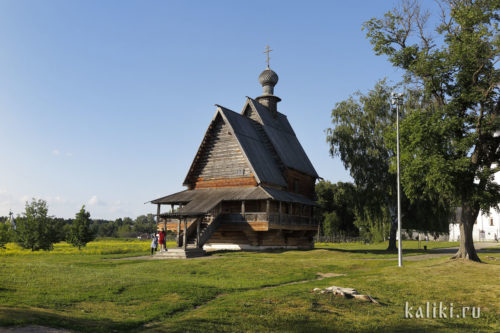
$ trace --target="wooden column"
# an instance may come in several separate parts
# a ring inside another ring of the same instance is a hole
[[[200,228],[201,220],[202,218],[200,217],[198,218],[197,219],[197,230],[196,241],[196,245],[197,249],[199,247],[200,237]]]
[[[180,230],[181,218],[178,218],[177,233],[177,247],[180,247]]]
[[[158,225],[160,222],[160,206],[162,205],[158,204],[157,205],[157,227],[158,229]]]
[[[171,204],[171,213],[175,212],[174,211],[174,204]]]
[[[310,224],[313,224],[313,216],[314,218],[313,212],[313,208],[315,207],[311,206],[310,207]]]
[[[184,226],[183,243],[183,247],[185,251],[187,248],[187,219],[185,216],[184,221]]]
[[[243,200],[241,204],[241,213],[243,216],[244,218],[245,213],[245,209],[246,209],[245,205],[245,201]]]

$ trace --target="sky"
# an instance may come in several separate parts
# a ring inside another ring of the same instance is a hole
[[[182,183],[205,132],[216,110],[215,103],[240,113],[247,96],[256,97],[263,92],[257,77],[266,67],[265,46],[272,47],[270,66],[280,77],[274,93],[283,100],[277,107],[288,119],[321,178],[335,182],[352,180],[339,159],[330,157],[325,131],[331,125],[331,108],[358,90],[366,92],[380,79],[387,77],[396,83],[402,75],[389,64],[386,58],[375,55],[361,28],[363,23],[373,17],[380,17],[395,5],[395,1],[99,1],[56,1],[0,0],[0,216],[23,213],[26,201],[32,198],[48,201],[49,215],[70,218],[85,204],[93,218],[111,219],[157,212],[155,207],[147,201],[185,189]]]

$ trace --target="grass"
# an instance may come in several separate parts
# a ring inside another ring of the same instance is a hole
[[[161,332],[385,332],[399,331],[486,332],[499,332],[500,297],[500,253],[494,249],[480,256],[484,263],[456,261],[443,257],[405,263],[403,268],[396,267],[396,254],[383,251],[388,244],[319,244],[318,249],[306,251],[240,252],[218,252],[206,258],[189,260],[114,260],[119,257],[145,255],[149,250],[149,242],[142,241],[102,240],[90,244],[80,252],[64,244],[57,244],[52,252],[31,252],[9,245],[6,250],[0,250],[0,326],[27,325],[33,324],[87,332],[132,331]],[[481,308],[481,317],[477,319],[403,319],[405,301],[414,306],[424,305],[428,302],[454,303],[455,308],[473,306]],[[324,288],[332,285],[355,288],[378,299],[383,305],[377,305],[312,293],[314,287]],[[404,241],[405,254],[420,254],[416,242]],[[337,273],[346,275],[318,280],[318,273]],[[429,241],[428,247],[456,245]]]

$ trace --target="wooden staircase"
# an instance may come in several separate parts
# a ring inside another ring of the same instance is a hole
[[[160,256],[170,258],[176,258],[181,259],[199,257],[204,255],[203,245],[209,240],[212,235],[217,229],[223,219],[223,214],[219,214],[214,218],[206,217],[200,217],[194,220],[189,226],[186,231],[187,241],[186,248],[183,247],[184,230],[183,232],[182,230],[179,236],[178,234],[180,247],[173,248],[169,248],[164,252],[159,252],[154,256]],[[198,220],[199,219],[200,226],[199,237],[197,233],[197,226]]]

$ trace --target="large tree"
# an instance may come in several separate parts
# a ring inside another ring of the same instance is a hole
[[[499,171],[500,149],[500,136],[495,134],[500,130],[500,107],[499,94],[500,72],[496,64],[499,58],[500,40],[498,30],[500,0],[450,0],[441,2],[441,23],[432,31],[426,28],[429,13],[422,11],[417,1],[406,1],[398,8],[388,12],[380,19],[374,18],[364,24],[367,34],[377,55],[386,55],[391,63],[404,71],[407,86],[424,91],[418,108],[408,110],[408,115],[401,125],[402,149],[402,181],[406,195],[411,199],[425,198],[439,202],[448,202],[462,209],[459,218],[461,236],[459,249],[455,257],[479,261],[472,239],[472,229],[480,210],[496,207],[500,201],[500,187],[492,181],[494,173]]]
[[[53,219],[48,216],[48,210],[47,203],[43,200],[39,200],[33,199],[31,203],[26,202],[24,215],[16,219],[16,242],[24,248],[31,249],[32,251],[43,250],[51,250],[55,241],[55,237],[57,229]]]
[[[327,141],[332,155],[339,156],[350,173],[356,185],[357,203],[356,212],[356,224],[360,230],[362,236],[371,240],[383,240],[389,228],[389,241],[388,250],[396,250],[397,212],[397,194],[396,171],[394,165],[395,150],[396,114],[390,103],[390,93],[395,89],[383,80],[376,84],[374,88],[366,94],[358,93],[346,100],[336,104],[332,112],[332,121],[333,127],[327,130]],[[402,193],[402,203],[403,227],[423,231],[441,232],[447,229],[447,221],[449,209],[446,201],[436,205],[428,199],[422,198],[411,201]],[[408,107],[419,102],[419,94],[417,90],[415,97],[407,101]]]

